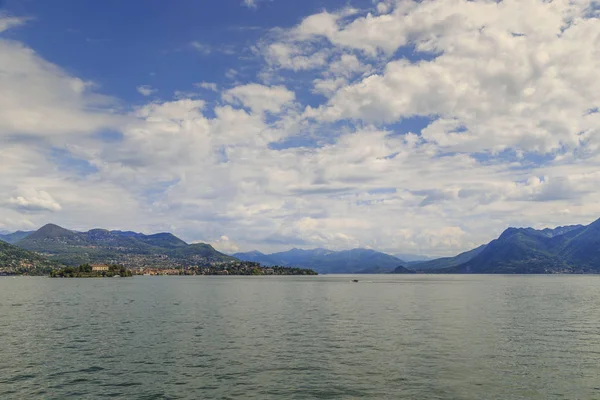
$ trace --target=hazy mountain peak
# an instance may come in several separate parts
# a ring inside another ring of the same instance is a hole
[[[34,240],[55,238],[66,237],[71,237],[77,234],[76,232],[63,228],[55,224],[50,223],[45,225],[36,231],[29,235],[26,239],[29,240]]]
[[[30,235],[33,231],[22,231],[18,230],[20,231],[12,232],[13,233],[8,232],[4,234],[0,234],[0,241],[3,241],[7,243],[14,244]]]
[[[264,254],[259,252],[235,253],[234,256],[242,260],[259,262],[266,265],[277,265],[310,268],[322,273],[346,273],[375,272],[391,272],[399,266],[403,264],[403,261],[393,256],[370,249],[359,248],[339,251],[335,251],[323,248],[318,248],[306,250],[295,248],[289,249],[291,250],[270,254]]]
[[[228,256],[217,251],[210,245],[201,243],[189,245],[171,233],[166,232],[149,235],[131,232],[110,231],[98,228],[85,232],[79,232],[71,231],[53,224],[47,224],[32,234],[18,242],[19,246],[28,250],[48,254],[51,259],[70,265],[98,262],[107,262],[122,263],[133,266],[162,265],[184,265],[188,264],[197,265],[220,261],[235,261],[235,258]]]
[[[257,250],[253,250],[248,252],[241,252],[236,254],[239,254],[253,255],[258,256],[265,255],[265,254]]]

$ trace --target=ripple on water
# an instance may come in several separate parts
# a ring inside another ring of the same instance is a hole
[[[79,373],[95,373],[100,372],[105,370],[105,368],[98,366],[91,366],[89,367],[88,367],[78,370]]]
[[[600,307],[600,280],[595,277],[525,277],[510,279],[503,277],[446,277],[393,278],[372,276],[364,280],[387,284],[359,286],[333,277],[260,279],[200,278],[160,280],[133,279],[127,286],[81,281],[76,286],[60,280],[18,279],[0,282],[0,354],[0,399],[53,398],[107,397],[144,399],[185,398],[242,398],[253,399],[306,398],[333,399],[344,398],[485,399],[523,399],[600,398],[600,319],[594,311]]]
[[[0,380],[0,383],[16,383],[33,379],[34,379],[38,376],[31,374],[20,374],[7,378],[9,379],[4,380]]]

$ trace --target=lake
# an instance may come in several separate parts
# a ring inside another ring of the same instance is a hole
[[[51,399],[109,398],[154,399],[388,399],[600,399],[600,276],[372,275],[358,277],[360,283],[351,283],[352,276],[333,275],[313,277],[138,277],[127,279],[96,279],[0,278],[0,399],[46,398]]]

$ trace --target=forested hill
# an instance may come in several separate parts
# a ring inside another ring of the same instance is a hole
[[[19,241],[15,244],[27,250],[38,252],[57,262],[72,266],[90,263],[113,263],[133,267],[144,266],[167,267],[191,265],[209,265],[213,263],[234,262],[235,258],[219,252],[209,245],[201,243],[195,244],[188,244],[170,233],[161,233],[150,235],[126,231],[111,231],[103,229],[94,229],[87,232],[78,232],[66,229],[53,224],[48,224]]]
[[[51,269],[60,266],[58,262],[51,261],[44,257],[34,253],[2,241],[0,241],[0,274],[22,274],[26,273],[31,274],[44,274],[50,272]]]

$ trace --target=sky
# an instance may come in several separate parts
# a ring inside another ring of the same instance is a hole
[[[387,252],[436,256],[453,255],[495,239],[507,226],[540,228],[590,222],[600,217],[600,2],[586,1],[344,0],[147,0],[143,2],[112,0],[0,0],[0,231],[32,230],[50,222],[79,231],[98,227],[150,233],[169,231],[189,242],[206,242],[225,252],[257,250],[271,252],[294,248],[371,248]]]

